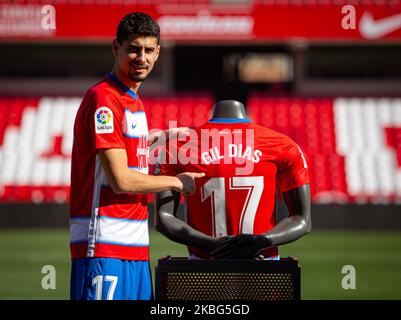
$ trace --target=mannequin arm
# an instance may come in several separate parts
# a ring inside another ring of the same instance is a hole
[[[278,223],[273,229],[268,232],[271,242],[270,246],[277,246],[292,242],[307,234],[311,231],[311,215],[310,192],[310,188],[308,184],[295,189],[293,189],[283,193],[283,198],[289,212],[289,216]]]
[[[289,216],[281,221],[273,228],[268,232],[260,235],[242,234],[234,237],[223,242],[212,252],[212,256],[216,258],[252,258],[256,256],[259,251],[265,248],[282,245],[294,241],[307,234],[311,231],[311,218],[310,189],[309,184],[307,184],[283,193],[284,200],[289,212]]]
[[[198,247],[208,251],[213,250],[222,239],[220,238],[215,238],[196,230],[180,219],[176,216],[180,201],[180,193],[170,190],[165,192],[155,193],[155,229],[171,240],[186,245]]]

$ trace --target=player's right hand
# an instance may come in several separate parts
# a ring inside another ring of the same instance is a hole
[[[179,179],[180,185],[173,189],[186,195],[192,194],[195,192],[196,188],[195,183],[195,179],[198,178],[204,177],[205,175],[204,173],[187,172],[179,174],[175,177]]]

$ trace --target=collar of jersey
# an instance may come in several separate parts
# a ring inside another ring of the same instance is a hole
[[[112,73],[108,73],[106,76],[108,79],[112,81],[116,84],[126,93],[136,100],[138,99],[137,96],[137,95],[134,91],[129,88],[122,82],[113,74]]]
[[[210,123],[234,123],[232,124],[239,123],[250,123],[252,122],[248,119],[229,118],[214,118],[207,121]]]

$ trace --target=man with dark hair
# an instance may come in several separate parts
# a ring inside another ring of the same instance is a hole
[[[160,29],[157,23],[149,16],[143,13],[135,12],[124,17],[118,25],[116,38],[113,42],[113,51],[116,61],[113,72],[123,76],[128,76],[129,80],[135,83],[138,89],[140,84],[150,73],[158,57],[160,49],[159,40],[160,42]],[[138,50],[145,49],[144,55],[138,56]]]
[[[136,12],[125,16],[118,25],[117,38],[111,43],[115,62],[112,72],[103,80],[88,90],[77,113],[74,126],[74,141],[72,155],[70,201],[70,247],[72,259],[71,284],[71,299],[85,299],[92,300],[109,299],[133,299],[148,300],[152,298],[152,290],[149,263],[149,250],[147,193],[173,190],[187,194],[194,192],[195,186],[194,179],[204,175],[197,173],[185,173],[174,176],[148,176],[148,165],[149,143],[158,138],[154,135],[149,137],[147,122],[142,102],[137,93],[139,87],[151,71],[159,55],[160,28],[150,16]]]
[[[158,24],[148,15],[140,12],[136,12],[126,16],[121,20],[117,29],[116,39],[119,43],[123,43],[125,40],[129,40],[130,36],[134,34],[146,37],[152,37],[156,38],[158,45],[160,41],[160,28]]]

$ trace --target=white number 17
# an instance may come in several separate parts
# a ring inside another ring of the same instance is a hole
[[[110,287],[107,293],[107,300],[113,300],[113,297],[116,286],[118,281],[118,277],[117,276],[113,276],[107,275],[103,277],[102,275],[99,275],[92,279],[92,286],[96,286],[96,290],[95,299],[98,300],[102,300],[103,283],[104,281],[111,282]]]
[[[229,190],[248,190],[248,192],[241,212],[239,224],[239,233],[253,233],[254,222],[256,213],[264,187],[264,180],[263,176],[255,176],[251,177],[229,177]],[[220,177],[218,178],[212,178],[204,184],[201,190],[201,201],[203,202],[209,197],[211,198],[212,224],[213,237],[218,237],[227,235],[226,210],[225,182],[225,178]]]

